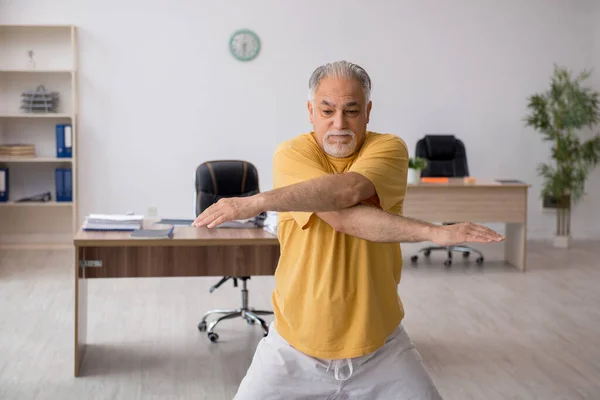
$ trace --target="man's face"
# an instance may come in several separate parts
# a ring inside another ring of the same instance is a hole
[[[310,121],[313,125],[316,139],[320,147],[329,155],[339,158],[347,157],[355,153],[363,144],[372,103],[365,104],[365,96],[359,82],[354,79],[327,77],[322,79],[315,93],[314,104],[309,101],[308,106]]]

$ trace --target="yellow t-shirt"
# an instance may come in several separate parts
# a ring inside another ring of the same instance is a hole
[[[273,296],[276,329],[292,346],[310,356],[326,359],[352,358],[368,354],[383,346],[387,337],[393,332],[405,315],[397,290],[401,275],[402,261],[401,249],[399,243],[375,243],[337,232],[313,213],[307,212],[278,213],[278,234],[281,251],[279,263],[275,274],[276,284]],[[332,157],[321,150],[311,132],[282,143],[274,154],[274,187],[278,188],[326,175],[353,171],[367,177],[375,186],[380,206],[384,211],[401,215],[405,196],[408,165],[408,152],[405,142],[396,135],[367,132],[364,144],[356,155],[341,159]]]

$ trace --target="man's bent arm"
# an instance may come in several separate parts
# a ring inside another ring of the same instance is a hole
[[[339,211],[317,213],[317,216],[333,227],[336,231],[374,242],[398,243],[431,241],[439,245],[449,245],[467,242],[480,242],[485,243],[505,240],[502,236],[484,226],[470,223],[442,226],[389,213],[377,208],[363,205],[358,205]]]
[[[308,180],[298,183],[258,194],[256,197],[261,211],[293,212],[297,211],[318,212],[341,210],[355,205],[375,195],[376,191],[372,182],[360,174],[353,172],[339,174],[333,174]]]

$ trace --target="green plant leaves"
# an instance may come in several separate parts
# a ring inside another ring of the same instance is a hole
[[[427,165],[427,161],[425,159],[418,157],[410,157],[409,159],[408,168],[411,169],[421,170],[425,169]]]
[[[544,141],[554,142],[551,153],[554,164],[540,164],[537,169],[538,175],[543,178],[543,186],[541,196],[550,195],[559,199],[570,198],[570,201],[577,202],[583,197],[585,190],[585,182],[591,169],[595,167],[600,160],[600,135],[583,142],[575,133],[585,127],[593,128],[600,121],[599,93],[587,87],[582,86],[583,81],[590,77],[592,72],[585,70],[575,77],[566,69],[555,65],[551,83],[550,89],[542,94],[535,94],[529,97],[527,106],[529,113],[524,119],[526,126],[532,127],[541,133]],[[570,204],[562,205],[568,208]]]

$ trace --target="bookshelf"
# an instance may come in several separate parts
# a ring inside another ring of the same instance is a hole
[[[77,154],[78,131],[77,127],[78,105],[78,55],[76,27],[67,25],[0,25],[0,146],[11,144],[34,144],[36,156],[20,157],[0,155],[0,168],[9,168],[9,201],[0,202],[0,248],[48,249],[72,247],[72,239],[78,227]],[[55,109],[50,112],[29,112],[21,109],[22,93],[37,89],[41,85],[49,92],[58,92],[59,100]],[[71,126],[72,136],[72,158],[58,158],[56,152],[56,124],[66,124]],[[72,202],[57,201],[55,174],[56,168],[72,170]],[[22,202],[18,200],[48,192],[52,194],[49,202]]]

